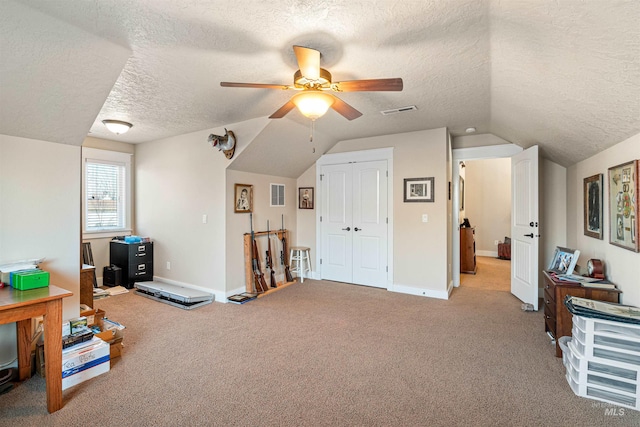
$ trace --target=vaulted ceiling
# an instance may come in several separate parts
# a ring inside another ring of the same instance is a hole
[[[301,45],[321,50],[321,66],[330,70],[335,80],[401,77],[405,83],[403,92],[350,92],[337,95],[364,114],[350,122],[332,110],[316,122],[317,132],[338,140],[445,127],[455,136],[465,134],[465,129],[474,126],[477,134],[492,134],[526,148],[537,143],[545,156],[567,167],[640,131],[640,1],[488,0],[332,0],[313,2],[302,0],[175,0],[3,0],[0,4],[1,63],[0,68],[0,133],[79,145],[86,135],[135,143],[145,142],[270,115],[289,99],[291,91],[219,87],[220,81],[290,84],[297,67],[292,45]],[[135,124],[129,133],[116,137],[103,127],[102,119],[121,119]],[[281,120],[282,139],[286,139],[287,124],[297,129],[310,123],[294,110]],[[417,111],[382,116],[380,111],[414,105]]]

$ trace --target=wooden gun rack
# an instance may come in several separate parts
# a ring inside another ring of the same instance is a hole
[[[251,233],[245,233],[244,238],[245,277],[245,282],[246,292],[256,292],[253,283],[252,248]],[[288,230],[283,230],[265,231],[253,232],[256,239],[261,236],[276,235],[278,240],[281,241],[283,234],[287,240],[287,245],[289,246]],[[290,282],[285,282],[286,277],[283,273],[283,281],[275,283],[278,287],[274,288],[269,287],[269,291],[258,293],[258,297],[262,297],[271,293],[275,292],[296,282],[295,280]],[[257,248],[261,253],[257,256],[262,257],[266,250],[266,249]],[[270,285],[269,281],[269,277],[263,270],[263,273],[268,285]],[[274,262],[280,257],[272,254],[272,258]],[[264,260],[261,257],[261,266],[266,268]],[[284,255],[285,259],[288,259],[289,254],[285,253]],[[279,254],[279,252],[274,247],[274,252]]]

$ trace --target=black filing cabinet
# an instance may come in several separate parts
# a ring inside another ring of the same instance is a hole
[[[133,287],[134,282],[153,281],[153,242],[137,243],[129,243],[119,240],[112,240],[110,243],[110,264],[118,266],[122,269],[122,285],[129,289]]]

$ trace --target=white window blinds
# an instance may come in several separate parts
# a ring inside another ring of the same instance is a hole
[[[130,155],[125,153],[117,153],[91,149],[83,149],[84,164],[83,188],[84,200],[83,213],[84,233],[119,231],[125,231],[129,228],[130,196]]]
[[[271,202],[270,206],[273,207],[279,206],[281,207],[285,206],[285,186],[282,184],[271,184]]]

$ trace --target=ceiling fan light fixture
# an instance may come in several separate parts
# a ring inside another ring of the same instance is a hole
[[[129,131],[129,129],[133,126],[131,123],[117,120],[112,120],[108,119],[101,122],[106,126],[108,130],[117,135],[123,134]]]
[[[315,120],[318,118],[323,116],[333,104],[335,100],[334,97],[321,91],[304,91],[292,97],[292,101],[303,115],[311,120]]]

